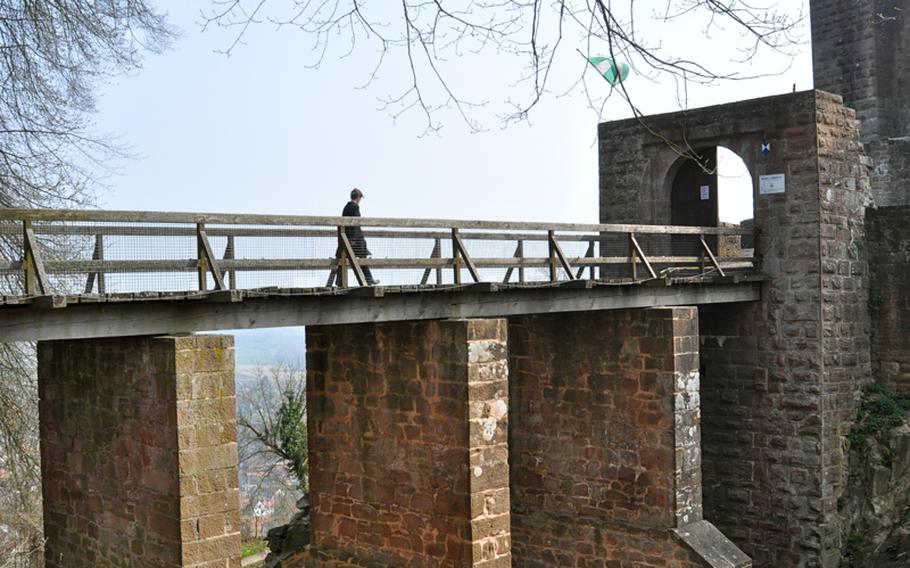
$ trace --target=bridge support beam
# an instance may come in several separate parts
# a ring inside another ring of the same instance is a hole
[[[505,319],[475,320],[456,320],[307,327],[308,414],[312,545],[301,557],[283,564],[312,566],[511,567],[508,454],[508,378]]]
[[[175,337],[140,337],[39,342],[38,349],[41,448],[47,568],[72,568],[103,566],[209,567],[240,567],[240,535],[234,382],[233,338],[229,336],[183,336]]]
[[[690,567],[721,566],[735,568],[751,566],[751,560],[702,516],[699,386],[698,320],[696,308],[660,308],[650,309],[513,317],[509,325],[511,482],[513,556],[518,566],[619,566]]]

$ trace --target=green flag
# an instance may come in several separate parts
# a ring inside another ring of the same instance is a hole
[[[607,82],[614,86],[623,81],[628,77],[630,70],[629,64],[623,63],[617,63],[611,58],[599,56],[588,57],[587,60],[604,78]]]

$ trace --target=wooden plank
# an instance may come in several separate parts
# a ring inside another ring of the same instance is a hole
[[[242,291],[233,289],[223,289],[217,291],[211,292],[206,299],[213,302],[232,303],[243,301],[243,295]]]
[[[141,261],[125,260],[70,260],[64,261],[46,260],[44,264],[46,274],[73,273],[86,273],[103,270],[107,273],[134,273],[191,272],[196,270],[198,261],[194,259],[177,260],[145,260]],[[279,271],[332,269],[337,263],[333,258],[316,259],[255,259],[221,260],[218,265],[224,272],[235,271]],[[440,269],[453,267],[452,258],[431,259],[427,258],[391,258],[387,259],[358,259],[361,266],[391,269]],[[472,263],[478,268],[514,268],[519,270],[526,268],[545,267],[550,264],[546,257],[528,258],[503,257],[499,258],[473,258]],[[629,264],[629,257],[568,257],[570,264],[578,267]],[[651,264],[697,264],[700,257],[649,256]],[[730,264],[752,266],[752,259],[743,257],[717,257],[718,262],[723,266]],[[22,261],[0,262],[0,271],[13,273],[22,269]]]
[[[737,235],[750,234],[751,231],[733,228],[621,224],[594,224],[490,221],[476,220],[385,218],[243,214],[166,212],[46,209],[0,209],[0,220],[111,222],[147,223],[230,224],[336,226],[419,228],[461,229],[524,230],[584,231],[598,233],[676,234]]]
[[[434,292],[426,291],[384,295],[381,299],[355,297],[346,295],[270,297],[258,299],[246,297],[243,302],[229,303],[208,302],[202,294],[198,300],[163,299],[158,301],[78,305],[56,310],[41,310],[9,306],[0,318],[0,342],[145,335],[210,330],[312,325],[324,325],[455,318],[486,318],[539,313],[581,312],[596,310],[640,308],[655,306],[686,306],[715,303],[760,301],[762,283],[739,284],[684,284],[654,287],[636,286],[597,286],[592,289],[574,289],[562,286],[530,289],[501,289],[496,293],[456,291],[446,287]]]
[[[62,225],[44,224],[34,227],[36,235],[55,235],[92,236],[100,233],[106,236],[170,237],[178,236],[195,237],[195,227],[183,226],[135,225]],[[306,229],[295,227],[221,227],[208,224],[205,228],[209,237],[237,237],[336,238],[335,228],[317,229]],[[503,241],[522,240],[543,242],[547,240],[546,227],[541,227],[539,232],[492,232],[471,230],[462,234],[463,240],[486,240]],[[413,239],[427,239],[448,238],[450,233],[446,231],[431,230],[427,231],[366,228],[363,235],[368,238]],[[601,234],[583,233],[560,233],[560,241],[589,242],[600,238]],[[12,235],[19,234],[21,230],[12,225],[0,226],[0,235],[8,234]]]
[[[43,295],[37,297],[32,301],[32,305],[40,309],[57,309],[64,308],[68,305],[66,296],[60,295]]]
[[[133,225],[101,225],[45,224],[34,228],[37,235],[58,235],[91,236],[101,231],[106,236],[166,237],[182,236],[195,237],[195,228],[187,226]],[[334,227],[330,229],[307,229],[296,227],[226,227],[208,224],[206,229],[209,236],[312,238],[336,238]],[[374,238],[428,239],[448,238],[449,231],[427,230],[384,229],[368,228],[363,231],[365,237]],[[546,233],[484,232],[471,231],[463,236],[470,240],[512,240],[519,238],[529,240],[546,241]],[[571,240],[586,241],[592,239],[592,234],[569,234],[561,235],[562,240]],[[0,235],[8,234],[12,235],[19,234],[20,230],[13,226],[0,226]]]
[[[486,293],[496,292],[500,290],[500,284],[493,282],[475,282],[465,286],[463,290],[470,292],[488,292]]]
[[[0,260],[0,272],[4,272],[15,273],[19,272],[23,270],[23,262],[20,260],[7,261],[5,260]]]

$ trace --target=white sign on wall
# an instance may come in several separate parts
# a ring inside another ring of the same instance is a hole
[[[785,174],[774,174],[772,175],[761,175],[759,181],[759,193],[763,195],[785,193],[786,189],[786,178]]]
[[[700,187],[700,196],[701,200],[705,201],[706,200],[710,200],[710,186],[706,185],[704,185]]]

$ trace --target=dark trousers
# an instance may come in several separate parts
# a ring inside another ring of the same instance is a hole
[[[370,254],[365,242],[365,240],[352,240],[351,244],[355,255],[358,258],[367,258]],[[362,266],[361,269],[365,278],[367,285],[372,285],[375,281],[369,268],[370,267]],[[336,277],[336,285],[341,286],[341,269],[339,268]]]

